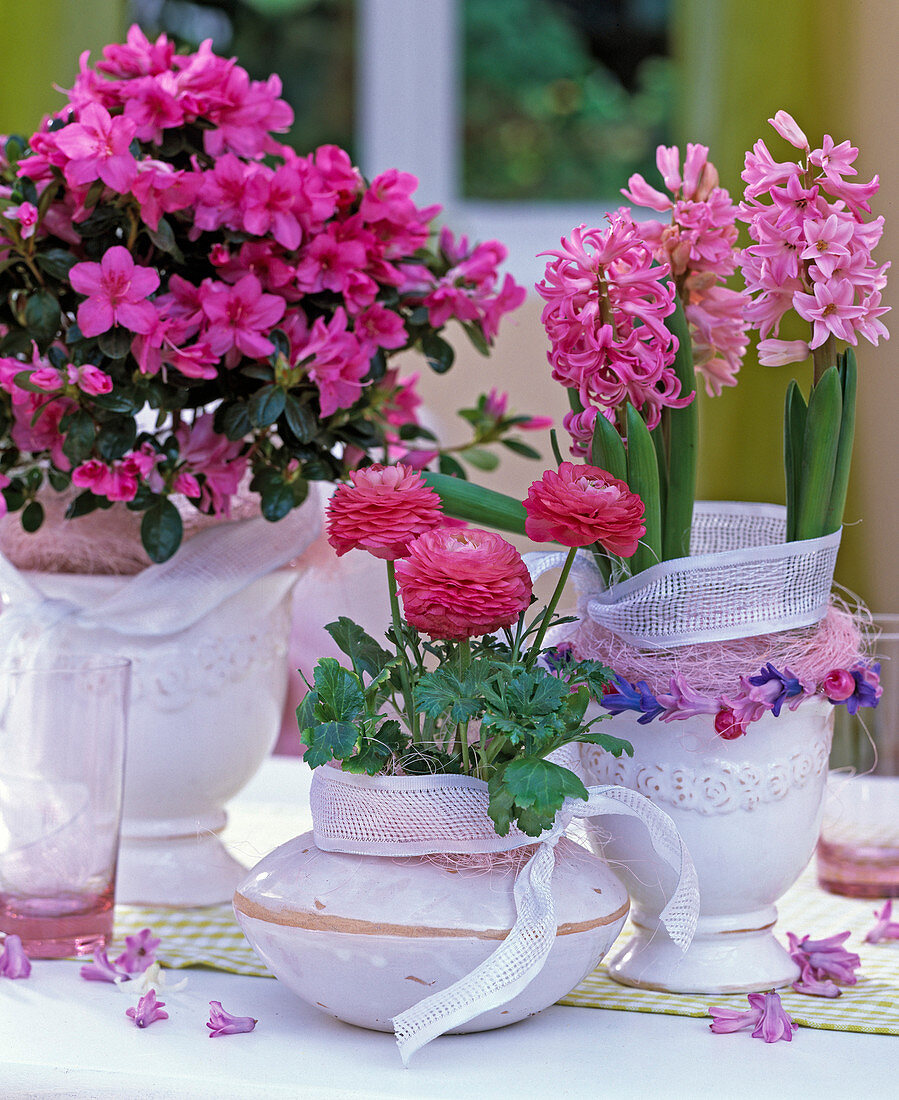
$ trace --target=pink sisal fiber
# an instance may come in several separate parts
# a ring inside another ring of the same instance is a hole
[[[0,517],[0,552],[20,570],[50,573],[135,576],[151,564],[140,541],[141,514],[131,511],[122,503],[69,520],[64,518],[66,509],[77,494],[77,489],[60,493],[46,491],[38,495],[46,517],[37,532],[29,533],[22,528],[18,512]],[[202,515],[186,499],[175,497],[184,526],[184,540],[207,528],[228,521],[225,517]],[[231,519],[250,518],[259,514],[258,504],[248,497],[241,497],[232,504]]]
[[[754,675],[768,662],[781,671],[788,669],[802,681],[819,683],[831,669],[850,667],[870,650],[872,639],[871,615],[865,608],[852,609],[834,596],[826,616],[814,626],[726,641],[708,642],[668,649],[641,649],[626,643],[587,617],[582,617],[567,638],[578,658],[599,660],[632,683],[644,680],[653,693],[668,691],[670,678],[678,672],[690,687],[701,694],[716,697],[739,689],[739,677]]]

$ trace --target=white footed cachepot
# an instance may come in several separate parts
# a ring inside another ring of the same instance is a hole
[[[122,903],[195,907],[227,902],[246,870],[226,849],[219,836],[227,820],[225,805],[253,777],[277,739],[286,695],[292,592],[299,570],[279,568],[306,548],[319,529],[317,503],[314,518],[293,513],[276,525],[259,518],[232,522],[201,532],[185,543],[171,561],[128,577],[50,573],[21,573],[2,561],[4,612],[0,617],[0,636],[10,652],[26,657],[36,652],[81,652],[126,656],[132,663],[123,814],[116,897]]]
[[[812,857],[820,828],[833,721],[832,704],[817,697],[776,718],[769,714],[752,724],[745,736],[725,741],[715,731],[712,717],[703,714],[680,722],[639,724],[635,713],[615,715],[601,728],[632,743],[635,755],[617,759],[596,746],[580,746],[585,782],[619,784],[642,793],[672,818],[692,856],[699,880],[700,908],[696,933],[686,954],[673,949],[659,927],[659,919],[671,874],[627,818],[595,817],[587,824],[592,846],[609,861],[629,890],[636,933],[608,966],[612,976],[624,984],[672,992],[721,993],[766,990],[796,981],[800,970],[774,935],[777,899],[795,882]]]
[[[248,940],[273,973],[306,1002],[341,1020],[374,1030],[395,1031],[404,1061],[436,1035],[499,1028],[542,1010],[566,994],[597,966],[622,928],[629,908],[627,893],[603,861],[562,835],[568,822],[600,808],[627,816],[649,832],[672,866],[672,902],[664,924],[684,948],[695,923],[695,876],[669,819],[639,796],[610,788],[591,790],[589,803],[567,798],[553,828],[534,841],[513,826],[507,838],[498,837],[487,813],[487,784],[463,775],[367,778],[323,766],[314,773],[311,798],[314,830],[278,848],[258,864],[234,894],[235,914]]]

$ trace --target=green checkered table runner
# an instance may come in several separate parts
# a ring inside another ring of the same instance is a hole
[[[797,1023],[811,1028],[899,1035],[899,940],[869,946],[863,942],[865,933],[874,923],[873,911],[883,902],[850,899],[828,894],[817,887],[813,864],[779,903],[778,929],[784,942],[786,930],[818,939],[849,929],[853,934],[844,946],[860,955],[862,963],[858,985],[844,988],[841,997],[831,1000],[781,991],[783,1005]],[[162,940],[156,957],[163,966],[178,968],[200,965],[246,975],[271,976],[245,940],[229,904],[199,909],[179,910],[126,906],[116,907],[116,943],[147,926]],[[708,1004],[746,1006],[745,995],[701,995],[669,994],[629,988],[611,980],[603,964],[560,1003],[568,1005],[700,1017],[707,1015]],[[619,950],[632,932],[627,926],[613,949]]]

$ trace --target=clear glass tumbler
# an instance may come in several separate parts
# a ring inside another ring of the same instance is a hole
[[[830,774],[817,859],[819,885],[831,892],[856,897],[899,897],[899,615],[874,615],[874,627],[879,633],[874,643],[875,659],[879,660],[883,694],[876,709],[862,708],[854,718],[842,707],[837,708],[831,767],[837,769]]]
[[[29,956],[41,959],[90,954],[112,938],[115,882],[121,815],[131,664],[126,658],[56,654],[39,663],[0,667],[0,932],[19,935]]]

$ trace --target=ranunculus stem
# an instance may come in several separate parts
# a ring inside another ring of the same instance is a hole
[[[459,723],[457,729],[462,762],[463,774],[471,774],[470,769],[468,738],[468,721]],[[466,637],[458,641],[459,671],[461,681],[471,662],[471,652],[470,639]]]
[[[403,652],[405,648],[402,639],[402,631],[395,571],[395,565],[393,560],[387,560],[388,588],[395,641],[398,654],[403,658],[400,663],[399,668],[402,687],[402,691],[408,726],[414,744],[419,743],[418,717],[414,709],[413,696],[408,676],[408,663]]]
[[[554,591],[546,606],[539,629],[526,657],[526,664],[530,669],[539,656],[546,633],[567,581],[577,552],[578,547],[570,547],[566,559],[561,571]]]

